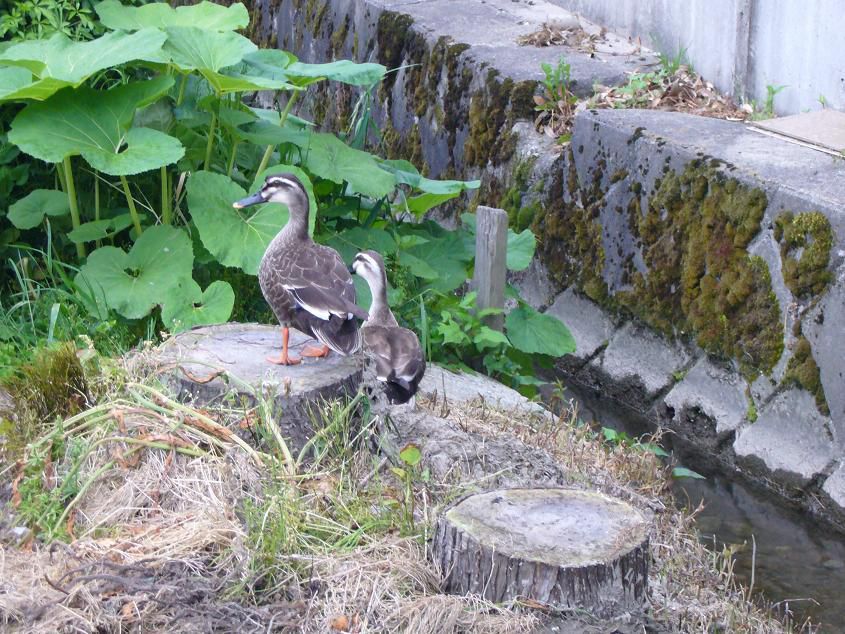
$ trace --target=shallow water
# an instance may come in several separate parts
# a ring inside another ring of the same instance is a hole
[[[809,617],[814,625],[821,624],[820,633],[845,632],[845,538],[817,525],[797,512],[774,503],[771,498],[742,484],[717,475],[701,480],[687,478],[676,480],[673,489],[678,505],[696,507],[703,500],[704,508],[697,518],[697,525],[705,544],[719,550],[726,544],[744,545],[736,556],[735,574],[746,586],[750,584],[753,564],[755,595],[759,590],[768,603],[778,603],[780,608],[791,610],[793,622],[800,623]],[[577,389],[567,388],[564,396],[575,400],[579,406],[582,419],[634,435],[642,434],[649,427],[645,421],[632,418],[611,401]]]

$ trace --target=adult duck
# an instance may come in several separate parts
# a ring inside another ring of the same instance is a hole
[[[314,243],[308,232],[309,202],[307,192],[299,179],[294,174],[284,173],[267,176],[259,192],[232,204],[239,209],[257,204],[271,202],[285,204],[289,211],[289,220],[268,246],[261,260],[258,275],[262,293],[282,327],[282,351],[280,357],[268,358],[271,362],[283,365],[293,365],[301,362],[300,358],[291,356],[288,350],[290,325],[318,340],[323,345],[316,347],[308,346],[301,352],[304,357],[326,357],[331,349],[344,356],[352,354],[360,347],[361,339],[357,319],[366,320],[368,313],[356,305],[356,294],[352,278],[340,255],[332,248]]]
[[[374,251],[364,251],[356,255],[352,265],[353,271],[367,281],[371,290],[372,300],[368,319],[362,324],[363,348],[374,360],[377,379],[384,384],[385,395],[391,404],[399,404],[407,402],[416,392],[425,371],[425,361],[417,335],[410,330],[399,326],[387,302],[387,284],[384,261],[380,254]]]

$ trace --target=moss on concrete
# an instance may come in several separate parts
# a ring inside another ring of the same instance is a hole
[[[805,337],[800,336],[794,348],[793,354],[788,363],[786,372],[784,376],[784,383],[797,385],[808,391],[814,396],[818,410],[824,415],[830,415],[830,410],[825,395],[818,366],[813,356],[811,344]]]
[[[644,214],[640,213],[635,232],[642,242],[643,259],[648,269],[647,273],[635,272],[632,277],[633,291],[617,293],[616,300],[665,334],[690,333],[703,349],[718,356],[737,359],[747,377],[770,371],[782,354],[783,340],[779,306],[772,290],[770,275],[765,260],[748,254],[747,245],[758,232],[767,203],[766,195],[760,190],[749,188],[694,160],[682,174],[667,172]]]
[[[532,196],[530,201],[523,202],[528,190],[528,183],[533,171],[537,158],[533,156],[518,162],[512,173],[511,187],[505,192],[500,201],[500,205],[508,214],[509,224],[515,231],[522,231],[532,225],[536,216],[542,211],[542,205],[536,196]]]
[[[335,29],[330,38],[330,48],[333,58],[336,59],[342,56],[343,48],[347,39],[350,25],[350,16],[347,14],[340,26]]]
[[[784,212],[775,219],[774,230],[775,239],[780,243],[780,249],[784,281],[795,297],[805,299],[821,294],[832,280],[832,274],[828,269],[830,253],[833,245],[833,232],[829,221],[825,215],[817,211],[800,213],[796,215],[791,212]]]
[[[546,206],[546,212],[537,216],[532,228],[538,239],[538,249],[553,280],[563,287],[574,285],[595,301],[606,306],[613,304],[602,276],[605,256],[601,236],[601,227],[597,220],[599,200],[581,200],[581,191],[574,163],[572,147],[565,149],[568,168],[566,175],[558,171],[552,181]]]
[[[469,135],[464,144],[464,156],[466,164],[470,166],[485,167],[489,161],[494,165],[499,165],[512,157],[516,144],[516,136],[510,128],[518,118],[530,118],[532,110],[530,104],[536,82],[515,82],[509,78],[500,80],[498,71],[492,68],[488,70],[484,89],[477,90],[470,99],[469,114]]]
[[[689,336],[712,355],[736,359],[747,378],[770,372],[783,352],[783,333],[778,302],[772,290],[770,274],[765,261],[748,253],[747,245],[758,232],[767,202],[764,192],[747,187],[700,162],[692,161],[683,173],[666,172],[644,210],[633,183],[627,213],[629,226],[643,257],[647,271],[636,270],[630,258],[623,264],[631,289],[609,294],[603,279],[604,255],[598,218],[603,202],[604,169],[600,160],[585,186],[579,182],[570,148],[568,160],[569,172],[555,181],[545,215],[533,226],[540,239],[540,250],[554,279],[564,287],[573,284],[606,308],[632,313],[667,336]],[[607,180],[618,182],[622,175],[617,172]]]

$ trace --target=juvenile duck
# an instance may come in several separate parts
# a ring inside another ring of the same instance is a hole
[[[361,337],[356,319],[367,320],[367,312],[357,306],[355,288],[350,274],[340,255],[334,249],[314,243],[308,233],[309,201],[306,191],[299,179],[293,174],[285,173],[268,176],[259,192],[232,204],[239,209],[256,204],[272,202],[285,204],[289,211],[289,220],[268,246],[261,260],[258,275],[262,293],[282,326],[282,351],[280,356],[267,360],[282,365],[300,364],[301,359],[288,353],[289,327],[292,326],[322,343],[320,347],[305,347],[301,356],[324,357],[332,350],[344,356],[352,354],[360,347]]]
[[[372,304],[369,311],[369,317],[362,326],[364,348],[374,359],[378,381],[384,383],[385,394],[390,404],[399,404],[407,402],[416,392],[425,371],[425,361],[418,338],[412,331],[399,326],[387,302],[387,283],[383,258],[376,251],[366,251],[357,254],[352,265],[354,272],[366,280],[372,292]]]

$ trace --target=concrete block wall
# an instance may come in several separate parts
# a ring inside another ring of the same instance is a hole
[[[829,107],[845,111],[845,39],[841,30],[845,21],[845,4],[840,0],[776,0],[549,0],[621,34],[641,39],[645,45],[671,56],[683,48],[697,71],[722,91],[764,103],[768,85],[787,85],[775,98],[775,110],[780,115],[820,109],[819,97],[823,95]]]

